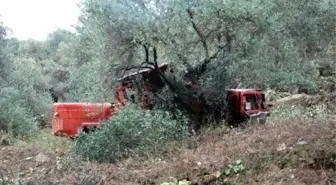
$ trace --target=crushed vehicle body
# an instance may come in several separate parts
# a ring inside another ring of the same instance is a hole
[[[115,110],[113,104],[109,103],[55,103],[53,106],[52,129],[52,134],[59,136],[76,136],[79,128],[84,128],[84,129],[98,126],[101,121],[110,117],[114,114]]]
[[[114,94],[116,101],[115,103],[55,103],[53,108],[52,131],[54,135],[63,136],[76,136],[80,128],[86,129],[87,128],[99,126],[101,121],[109,118],[114,115],[117,111],[123,109],[129,101],[136,104],[143,109],[153,109],[153,94],[161,89],[166,85],[157,72],[154,69],[146,68],[123,76],[122,78],[118,79],[117,87]],[[229,124],[238,124],[248,119],[257,119],[261,122],[264,123],[270,114],[265,103],[265,93],[259,89],[228,89],[226,93],[226,99],[222,102],[226,101],[226,106],[223,113],[225,121]],[[200,112],[202,105],[196,100],[190,99],[187,104],[198,116],[203,116]],[[168,68],[167,62],[159,65],[157,69],[164,73],[168,71],[173,72],[173,70]],[[197,91],[197,84],[189,82],[186,82],[187,86]]]

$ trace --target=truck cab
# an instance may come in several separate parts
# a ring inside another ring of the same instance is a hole
[[[158,75],[158,73],[154,73],[154,69],[150,69],[146,68],[123,76],[122,78],[118,79],[117,89],[114,95],[117,102],[117,106],[121,109],[125,107],[127,101],[129,101],[136,104],[140,107],[144,109],[153,109],[152,98],[152,93],[154,93],[158,90],[165,86],[165,84],[162,80]],[[168,68],[168,63],[161,63],[158,67],[162,72],[166,72]]]
[[[228,89],[226,99],[227,104],[226,111],[226,122],[231,125],[239,124],[249,119],[257,119],[261,123],[266,123],[267,118],[270,114],[267,107],[266,102],[265,94],[262,90],[256,89]]]

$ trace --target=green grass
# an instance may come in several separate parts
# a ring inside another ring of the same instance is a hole
[[[32,140],[32,144],[35,145],[36,145],[47,150],[51,152],[62,152],[66,153],[70,150],[69,149],[73,143],[73,140],[69,138],[65,137],[61,137],[55,136],[51,134],[50,130],[41,130]]]

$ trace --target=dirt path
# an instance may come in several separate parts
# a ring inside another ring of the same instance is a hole
[[[227,131],[223,128],[207,131],[197,139],[195,149],[185,149],[168,154],[160,159],[146,160],[132,158],[122,161],[118,164],[101,164],[77,162],[65,163],[60,160],[66,156],[61,152],[54,152],[30,143],[20,142],[12,146],[0,146],[0,178],[16,179],[33,184],[150,184],[157,184],[167,180],[169,176],[184,179],[189,179],[200,184],[330,184],[334,184],[335,170],[331,165],[336,164],[335,148],[336,144],[335,138],[336,130],[335,121],[310,122],[297,120],[264,125],[255,125],[245,129]],[[223,169],[230,163],[239,159],[249,170],[239,175],[223,176],[213,179],[206,178],[212,173]]]

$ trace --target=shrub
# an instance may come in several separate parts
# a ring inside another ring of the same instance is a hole
[[[29,137],[34,136],[38,129],[37,124],[35,120],[31,111],[26,107],[25,100],[20,92],[14,88],[4,88],[0,90],[0,130],[7,130],[12,136],[17,137]]]
[[[275,121],[282,120],[287,120],[299,118],[308,119],[322,119],[328,116],[328,115],[332,115],[331,111],[327,109],[327,106],[322,104],[323,105],[314,105],[311,107],[293,106],[295,105],[290,106],[286,106],[275,109],[272,110],[271,116],[271,120]]]
[[[85,133],[81,131],[78,136],[76,142],[73,146],[71,152],[74,157],[80,157],[81,159],[102,162],[114,162],[120,158],[150,154],[155,155],[165,150],[165,146],[170,142],[181,139],[187,135],[187,123],[185,118],[178,119],[173,119],[171,115],[167,112],[156,110],[151,111],[141,110],[132,105],[128,105],[127,107],[119,112],[108,120],[103,122],[103,126],[97,129],[93,132]]]
[[[286,106],[284,107],[283,107],[272,110],[271,116],[271,120],[278,121],[278,120],[282,120],[293,119],[302,117],[302,116],[305,112],[305,110],[303,108],[294,106]]]
[[[46,91],[47,83],[39,68],[39,64],[33,59],[22,59],[16,58],[12,62],[13,66],[7,69],[9,72],[6,78],[6,83],[0,85],[0,130],[6,130],[15,137],[23,137],[25,138],[35,136],[38,130],[37,124],[34,116],[36,114],[49,116],[51,105],[51,99]]]

